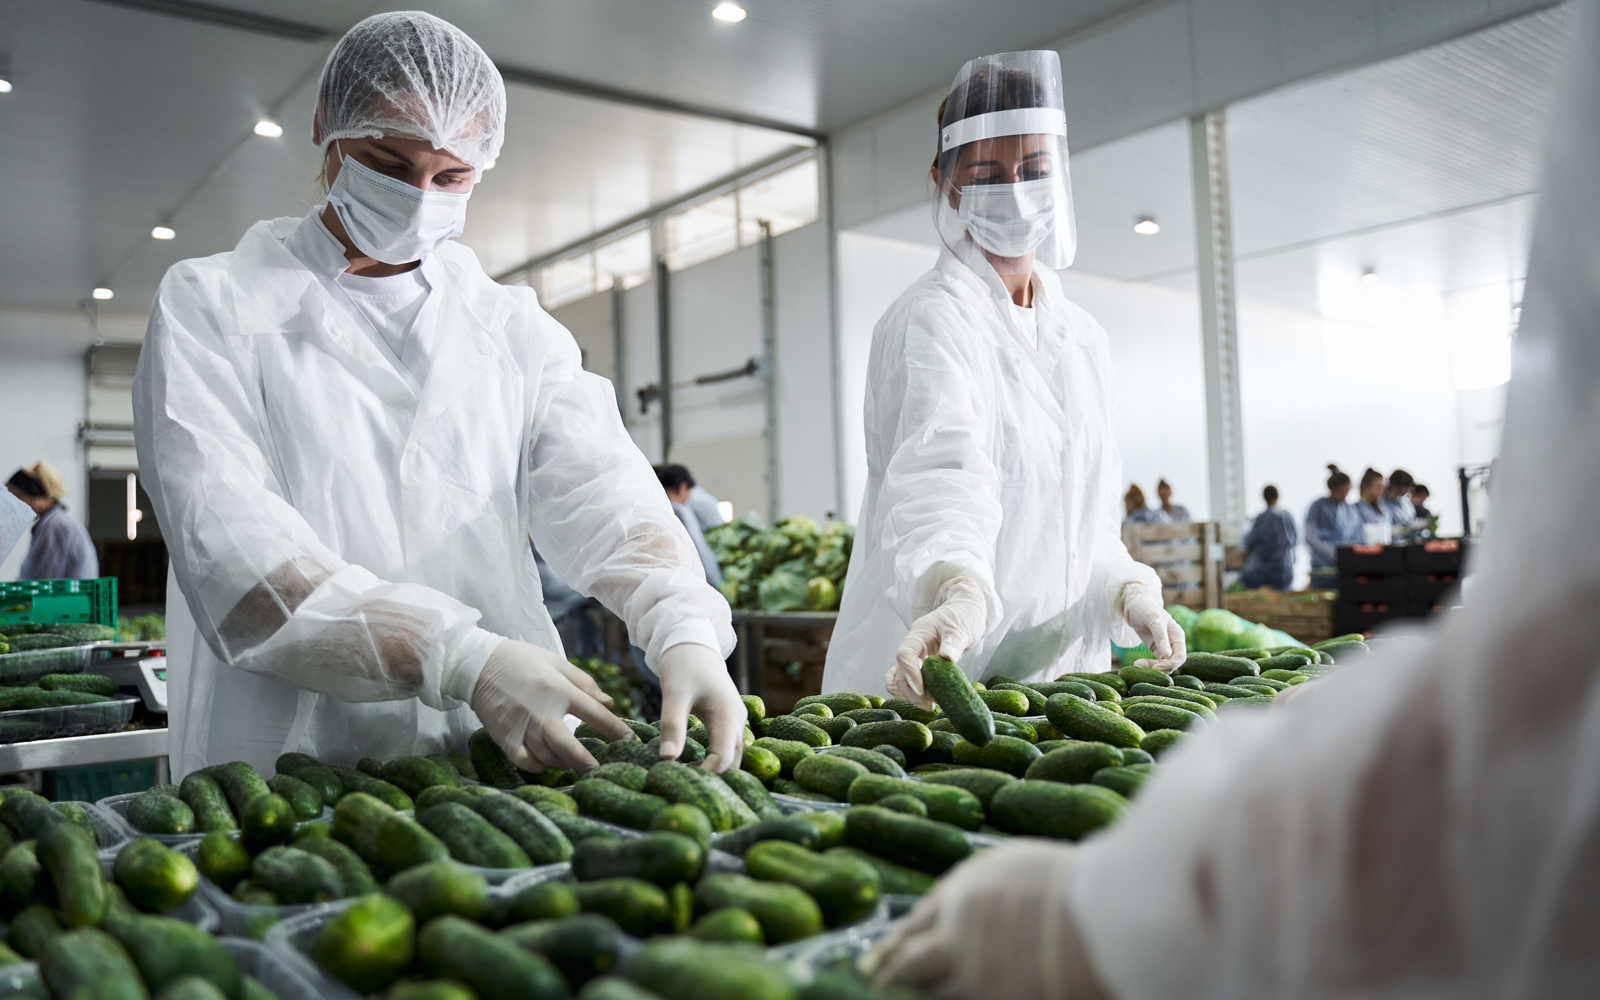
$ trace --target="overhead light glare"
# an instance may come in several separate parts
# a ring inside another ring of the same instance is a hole
[[[157,225],[151,231],[152,238],[160,240],[171,240],[175,238],[176,234],[175,229],[162,225]]]
[[[1135,233],[1142,235],[1154,235],[1160,233],[1160,227],[1152,218],[1144,217],[1138,220],[1133,228]]]
[[[283,130],[282,126],[277,123],[270,120],[263,119],[257,122],[254,128],[254,133],[259,136],[271,138],[277,138],[282,136]]]
[[[0,94],[10,93],[13,88],[11,81],[3,77],[0,77]]]
[[[1362,275],[1361,279],[1364,284],[1373,285],[1379,283],[1380,279],[1378,275],[1374,270],[1368,269]]]
[[[712,12],[712,17],[723,22],[735,23],[743,20],[747,15],[746,10],[736,4],[725,2],[717,5]]]
[[[103,301],[112,299],[115,296],[113,290],[107,287],[97,287],[93,289],[91,294],[93,299]]]

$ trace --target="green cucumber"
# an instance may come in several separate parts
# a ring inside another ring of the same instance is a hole
[[[331,806],[344,794],[343,784],[334,772],[313,757],[305,754],[292,752],[281,755],[275,763],[275,772],[298,778],[317,790],[324,804]]]
[[[958,768],[922,775],[920,779],[925,784],[947,785],[962,788],[974,795],[986,811],[994,793],[1019,779],[1005,772],[983,768]]]
[[[532,863],[526,852],[508,835],[496,827],[471,807],[452,802],[443,802],[430,807],[417,815],[417,821],[446,845],[452,857],[467,864],[488,868],[530,868]]]
[[[742,856],[749,847],[763,840],[781,840],[793,843],[812,850],[821,849],[821,833],[814,824],[797,816],[783,816],[778,818],[768,819],[726,834],[715,842],[716,849],[731,854]]]
[[[772,819],[782,815],[782,811],[776,804],[758,776],[751,771],[729,769],[719,777],[737,794],[758,820]],[[752,747],[744,752],[747,761],[752,751],[771,754],[764,750]],[[775,778],[778,769],[773,767]]]
[[[574,846],[561,830],[536,808],[517,797],[501,793],[476,796],[468,805],[515,842],[535,865],[553,864],[569,860]]]
[[[873,806],[855,806],[845,811],[845,840],[851,846],[937,876],[971,854],[972,850],[961,830],[949,824],[912,816]]]
[[[667,888],[679,882],[692,881],[701,875],[707,853],[693,838],[674,832],[652,832],[637,838],[610,841],[590,840],[577,845],[571,862],[573,875],[581,882],[624,877],[639,878]]]
[[[1147,733],[1139,748],[1159,759],[1166,750],[1182,741],[1185,735],[1182,731],[1167,729],[1158,729]]]
[[[941,714],[936,710],[926,710],[903,698],[891,698],[883,701],[880,706],[875,706],[895,712],[903,720],[920,722],[924,724],[931,723]]]
[[[1197,677],[1207,683],[1226,683],[1236,677],[1247,675],[1253,676],[1259,674],[1260,669],[1256,662],[1247,658],[1202,652],[1190,652],[1183,665],[1178,668],[1180,672]]]
[[[794,780],[805,790],[828,795],[837,800],[844,800],[847,796],[852,782],[871,773],[865,766],[852,760],[830,754],[814,754],[799,763],[794,770]]]
[[[354,897],[377,891],[379,887],[366,863],[348,846],[327,836],[302,835],[293,842],[293,847],[322,859],[332,866],[339,878],[340,898]]]
[[[253,880],[270,890],[284,904],[295,905],[330,901],[343,896],[343,884],[339,874],[332,864],[320,857],[299,849],[280,845],[267,848],[252,859],[251,874]]]
[[[1140,726],[1096,702],[1092,703],[1070,694],[1057,694],[1048,698],[1046,711],[1050,722],[1071,738],[1104,742],[1117,746],[1138,746],[1144,734]]]
[[[405,905],[419,927],[438,916],[451,915],[476,920],[488,912],[491,904],[487,883],[483,875],[454,860],[417,865],[398,874],[389,880],[385,892]]]
[[[1102,768],[1120,766],[1123,762],[1119,749],[1106,743],[1095,741],[1080,741],[1046,754],[1032,764],[1023,776],[1029,780],[1047,780],[1070,784],[1079,784],[1088,782],[1094,773]]]
[[[310,955],[321,969],[360,994],[375,993],[388,987],[413,963],[415,922],[409,909],[395,898],[375,893],[358,898],[355,902],[335,915],[318,931],[309,948]]]
[[[589,779],[597,779],[609,781],[631,791],[639,792],[643,790],[648,773],[647,767],[625,762],[614,762],[601,765],[584,776]]]
[[[707,911],[736,906],[751,913],[760,925],[767,945],[775,945],[814,936],[822,932],[825,923],[819,905],[804,889],[786,882],[761,881],[746,875],[724,872],[708,874],[695,885],[695,900],[698,908]]]
[[[1029,741],[1016,737],[996,735],[986,745],[978,746],[964,739],[957,743],[951,751],[955,763],[962,766],[988,768],[1005,772],[1020,777],[1032,763],[1042,756],[1039,750]]]
[[[925,693],[955,725],[958,734],[975,745],[982,746],[994,737],[994,722],[991,709],[958,666],[952,661],[941,656],[933,656],[924,660],[921,670],[921,677]],[[882,742],[901,745],[893,740],[872,740],[867,746]],[[906,750],[921,749],[901,747]],[[1026,711],[1026,703],[1020,710]]]
[[[196,861],[199,873],[224,890],[229,891],[250,873],[251,859],[247,850],[227,830],[214,830],[204,836],[199,843]]]
[[[1067,784],[1054,781],[1026,779],[997,792],[992,801],[989,819],[993,825],[1008,833],[1076,840],[1118,819],[1128,807],[1127,800],[1111,790],[1092,784]]]
[[[152,788],[141,793],[128,804],[127,819],[134,828],[143,832],[162,834],[185,834],[195,832],[195,814],[178,796]]]
[[[632,791],[609,781],[585,778],[576,783],[570,793],[578,805],[582,814],[619,825],[641,830],[648,829],[652,818],[669,804],[664,797],[640,791]]]
[[[801,742],[812,748],[832,745],[832,739],[828,733],[805,719],[794,716],[779,716],[762,720],[756,730],[762,738]]]
[[[1154,765],[1148,764],[1111,766],[1096,772],[1092,779],[1093,784],[1108,788],[1128,798],[1132,798],[1142,784],[1149,776]]]
[[[113,878],[133,906],[143,911],[156,912],[180,907],[189,900],[198,887],[199,873],[194,863],[187,856],[171,850],[154,840],[138,839],[119,849],[113,864]]]
[[[894,746],[908,756],[927,750],[932,740],[932,733],[924,723],[908,720],[861,724],[846,733],[841,742],[842,746],[852,746],[867,749],[880,745]],[[992,727],[992,715],[990,721]]]
[[[851,805],[870,805],[887,796],[897,794],[909,794],[921,800],[927,806],[929,818],[969,830],[976,830],[983,822],[984,808],[980,799],[973,793],[958,785],[936,784],[910,779],[897,779],[881,775],[865,775],[857,779],[850,787],[848,800]]]
[[[612,919],[626,932],[640,938],[667,931],[671,925],[671,907],[666,892],[654,883],[636,877],[617,877],[577,883],[573,889],[583,913],[599,913]]]
[[[876,908],[880,891],[877,873],[873,867],[853,858],[821,855],[788,841],[767,841],[754,844],[743,856],[747,875],[760,880],[787,883],[799,886],[817,901],[827,926],[837,926],[856,922],[870,915]]]
[[[291,775],[275,774],[267,783],[270,790],[287,801],[299,819],[317,819],[322,813],[323,801],[320,793],[312,785]]]

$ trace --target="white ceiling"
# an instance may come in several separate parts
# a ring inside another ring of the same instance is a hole
[[[1388,295],[1443,296],[1491,286],[1516,286],[1524,272],[1542,144],[1571,12],[1560,6],[1383,63],[1285,88],[1227,108],[1236,269],[1241,296],[1310,311],[1325,311],[1329,284],[1374,269]],[[1192,287],[1196,277],[1189,127],[1180,121],[1075,154],[1072,165],[1079,240],[1076,269],[1118,278]],[[863,227],[868,232],[926,243],[936,240],[925,208],[916,208]],[[1161,233],[1150,238],[1132,233],[1133,222],[1147,214],[1161,223]]]
[[[102,282],[117,291],[106,312],[143,312],[164,270],[177,260],[228,250],[257,219],[301,213],[316,201],[316,156],[307,139],[315,78],[329,47],[86,0],[0,0],[0,56],[10,56],[16,89],[0,99],[0,173],[7,181],[0,207],[0,242],[0,306],[70,309]],[[405,0],[210,0],[214,5],[339,31],[377,10],[423,8],[460,25],[500,63],[698,106],[709,106],[818,131],[830,130],[941,86],[972,53],[1040,45],[1140,0],[746,0],[747,20],[729,25],[709,18],[712,0]],[[473,198],[465,241],[493,274],[808,140],[783,132],[659,112],[513,84],[506,151]],[[276,141],[249,135],[257,118],[274,113],[287,131]],[[155,242],[148,233],[180,204],[174,242]]]

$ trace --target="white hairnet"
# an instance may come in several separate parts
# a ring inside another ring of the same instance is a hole
[[[425,12],[404,11],[374,15],[358,23],[337,43],[322,71],[313,128],[314,139],[324,151],[332,141],[343,138],[399,136],[426,140],[481,171],[497,157],[504,138],[505,92],[501,75],[484,51],[467,35],[449,23]]]

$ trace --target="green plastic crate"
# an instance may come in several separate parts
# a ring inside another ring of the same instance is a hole
[[[28,580],[0,583],[0,633],[4,632],[4,625],[16,623],[91,623],[117,627],[117,578],[103,577],[97,579],[75,580]],[[23,610],[10,610],[18,605],[27,605]]]
[[[70,768],[63,768],[44,773],[44,794],[53,801],[96,801],[109,796],[144,791],[156,783],[158,760],[153,758]]]

